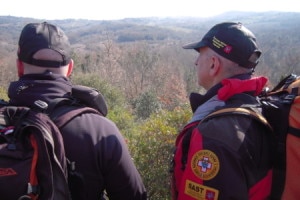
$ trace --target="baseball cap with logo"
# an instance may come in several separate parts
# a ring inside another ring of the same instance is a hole
[[[20,36],[19,41],[18,58],[22,61],[26,63],[42,67],[59,67],[67,65],[70,61],[70,54],[71,50],[70,45],[68,38],[65,34],[60,28],[46,22],[41,23],[31,23],[26,25],[23,29]],[[53,50],[57,52],[62,56],[62,60],[58,61],[54,60],[46,60],[34,59],[33,57],[35,53],[43,49],[49,49]]]
[[[261,54],[261,52],[258,48],[256,41],[256,38],[252,32],[240,23],[230,22],[226,22],[217,24],[210,29],[204,36],[201,41],[184,45],[183,48],[188,49],[194,49],[198,52],[201,47],[208,47],[210,48],[220,55],[238,64],[242,67],[249,68],[254,68],[258,64],[258,60]]]

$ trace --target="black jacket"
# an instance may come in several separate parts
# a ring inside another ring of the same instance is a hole
[[[135,166],[130,155],[123,137],[114,123],[106,118],[96,114],[89,113],[83,114],[75,118],[61,129],[65,145],[66,154],[69,159],[76,162],[76,169],[84,176],[85,186],[85,193],[88,200],[100,200],[105,190],[110,200],[125,199],[131,200],[140,199],[146,199],[146,191],[140,175]],[[61,76],[48,73],[42,74],[24,75],[18,81],[10,83],[8,94],[12,105],[32,106],[32,103],[36,100],[41,100],[47,103],[56,98],[66,97],[71,93],[72,84],[65,78]]]

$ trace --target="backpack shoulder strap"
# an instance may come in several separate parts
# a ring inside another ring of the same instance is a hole
[[[69,98],[61,97],[63,98],[58,98],[54,99],[48,104],[44,102],[39,100],[35,102],[35,106],[37,107],[40,112],[44,112],[47,113],[50,118],[55,124],[57,127],[61,128],[70,121],[77,116],[81,114],[88,113],[93,113],[98,114],[102,116],[105,116],[100,111],[88,106],[86,106],[79,104],[76,100]]]
[[[200,121],[195,122],[184,128],[184,129],[179,137],[182,138],[182,157],[181,161],[184,169],[186,164],[187,158],[191,137],[193,131],[198,125],[198,124],[203,122],[209,119],[220,116],[230,115],[234,114],[243,115],[249,116],[257,120],[262,123],[271,130],[272,130],[272,128],[263,115],[260,114],[252,110],[245,108],[238,107],[234,107],[230,108],[223,108],[219,110],[213,112],[208,115],[203,119]],[[178,141],[176,141],[176,146],[178,143]]]
[[[96,110],[92,108],[88,107],[78,107],[80,108],[69,107],[68,109],[68,107],[63,110],[62,108],[59,113],[52,112],[51,118],[58,127],[61,128],[69,122],[74,118],[79,115],[86,113],[93,113],[98,114],[102,116],[102,114]]]
[[[198,126],[199,122],[200,121],[195,121],[197,122],[194,122],[185,127],[183,131],[180,133],[183,134],[179,137],[182,137],[182,156],[181,160],[182,166],[182,170],[184,170],[186,166],[188,157],[188,152],[189,150],[191,137],[194,129]]]
[[[214,117],[226,115],[229,115],[236,114],[250,116],[255,119],[262,123],[270,129],[272,130],[272,128],[271,126],[263,115],[250,109],[239,107],[238,108],[234,107],[232,108],[223,108],[218,110],[211,113],[202,120],[202,122],[206,120],[210,119]]]
[[[93,108],[84,106],[75,105],[71,105],[66,101],[62,99],[65,102],[60,103],[59,100],[53,103],[56,105],[60,105],[59,106],[55,108],[55,105],[52,109],[52,112],[49,114],[51,119],[58,128],[60,129],[62,128],[73,119],[78,116],[85,113],[92,113],[97,114],[103,116],[101,112]],[[68,174],[68,180],[69,188],[72,198],[72,199],[76,200],[77,199],[81,199],[79,200],[85,199],[83,191],[85,190],[84,178],[82,176],[76,169],[76,162],[72,161],[67,158]],[[66,103],[67,102],[67,104],[63,104]]]

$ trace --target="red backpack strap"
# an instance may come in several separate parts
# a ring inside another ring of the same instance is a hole
[[[38,145],[36,140],[33,134],[31,134],[30,137],[30,141],[34,151],[32,160],[30,174],[30,178],[28,187],[28,191],[27,191],[32,200],[36,200],[38,197],[38,193],[34,192],[32,188],[33,187],[38,185],[38,182],[36,170],[38,159],[39,154],[38,151]],[[30,190],[31,188],[31,192]]]
[[[175,163],[175,156],[178,156],[178,153],[175,152],[177,151],[181,151],[181,153],[179,153],[181,155],[180,164],[182,172],[185,169],[188,157],[188,153],[190,144],[191,136],[193,131],[197,126],[199,123],[199,121],[196,121],[188,124],[187,124],[179,134],[176,139],[175,145],[176,147],[173,154],[173,159],[171,163],[170,170],[169,170],[172,175],[171,176],[171,190],[172,199],[177,199],[178,194],[177,190],[179,189],[176,186]]]

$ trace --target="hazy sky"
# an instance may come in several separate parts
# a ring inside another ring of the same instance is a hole
[[[246,1],[242,0],[146,0],[72,0],[51,0],[47,1],[37,0],[1,0],[0,12],[0,16],[5,16],[7,15],[21,17],[30,17],[40,19],[86,19],[106,20],[127,18],[146,17],[163,17],[192,16],[207,17],[229,11],[277,11],[300,12],[300,0],[250,0]]]

